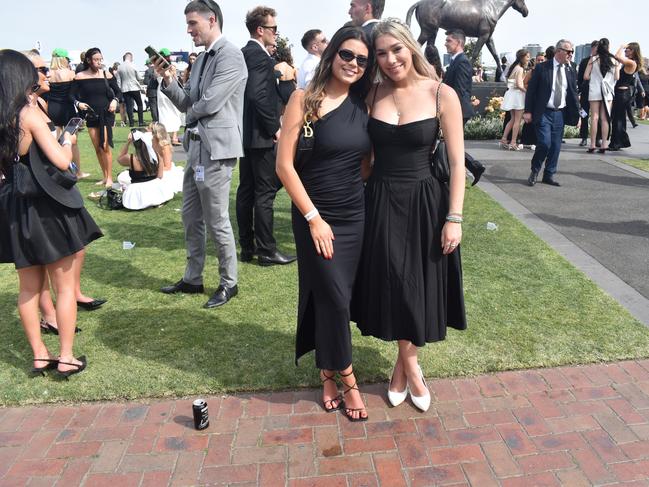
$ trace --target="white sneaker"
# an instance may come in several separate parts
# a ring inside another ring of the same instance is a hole
[[[420,376],[423,383],[426,388],[426,394],[422,396],[416,396],[410,392],[411,399],[414,405],[423,412],[425,412],[429,409],[431,401],[431,397],[422,371],[420,366],[418,366]]]

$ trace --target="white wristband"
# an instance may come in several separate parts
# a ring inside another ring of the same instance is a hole
[[[308,222],[314,218],[319,214],[318,210],[315,208],[314,207],[311,211],[307,212],[304,216],[307,222]]]
[[[71,146],[72,144],[70,140],[64,140],[61,144],[61,146]]]

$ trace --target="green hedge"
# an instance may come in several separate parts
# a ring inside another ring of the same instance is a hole
[[[503,126],[502,120],[498,117],[485,117],[477,116],[468,121],[464,128],[464,136],[465,140],[489,140],[498,139],[502,136]],[[579,128],[571,126],[566,126],[564,133],[564,138],[579,138]]]

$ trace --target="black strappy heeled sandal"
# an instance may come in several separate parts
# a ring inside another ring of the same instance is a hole
[[[46,334],[51,333],[55,335],[59,335],[59,333],[58,328],[54,326],[50,323],[45,320],[46,319],[41,318],[40,322],[41,332]],[[79,332],[83,330],[79,329],[81,328],[75,327],[75,334]]]
[[[38,375],[45,376],[45,372],[48,370],[52,370],[57,368],[58,364],[58,359],[52,359],[48,358],[46,359],[42,359],[38,358],[33,361],[49,362],[46,366],[42,367],[33,367],[30,372],[34,376]]]
[[[350,422],[363,422],[368,420],[367,412],[365,407],[359,408],[350,408],[345,406],[345,415]],[[360,392],[357,386],[357,382],[354,378],[354,382],[352,386],[350,386],[341,378],[348,377],[353,375],[353,370],[347,374],[339,373],[345,389],[343,392],[343,396],[349,392],[355,390]],[[350,413],[356,412],[354,411],[365,412],[365,417],[359,414],[359,418],[354,418]]]
[[[331,399],[327,400],[323,400],[322,405],[325,412],[329,413],[340,410],[344,406],[343,395],[339,393],[337,396]],[[337,388],[337,384],[335,380],[335,374],[329,377],[325,372],[321,370],[321,375],[320,379],[323,386],[327,381],[331,381],[335,383]],[[337,402],[337,406],[334,406],[333,402]],[[324,378],[321,377],[324,376]]]
[[[57,369],[57,374],[67,380],[71,375],[77,374],[81,372],[86,368],[87,364],[87,360],[85,356],[81,356],[77,358],[82,364],[71,363],[58,361],[58,364],[67,365],[77,367],[76,369],[72,369],[65,371],[61,371]]]

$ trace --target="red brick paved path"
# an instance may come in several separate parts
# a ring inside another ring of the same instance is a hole
[[[108,403],[73,406],[0,409],[0,485],[124,486],[203,485],[211,484],[288,486],[414,486],[429,485],[516,486],[649,485],[649,360],[613,364],[501,373],[467,379],[429,381],[434,403],[427,414],[419,413],[408,403],[391,410],[384,401],[385,384],[362,387],[369,409],[370,423],[350,424],[340,413],[326,414],[319,409],[319,391],[308,391],[216,397],[208,397],[211,425],[202,433],[191,428],[191,399],[144,403]]]

